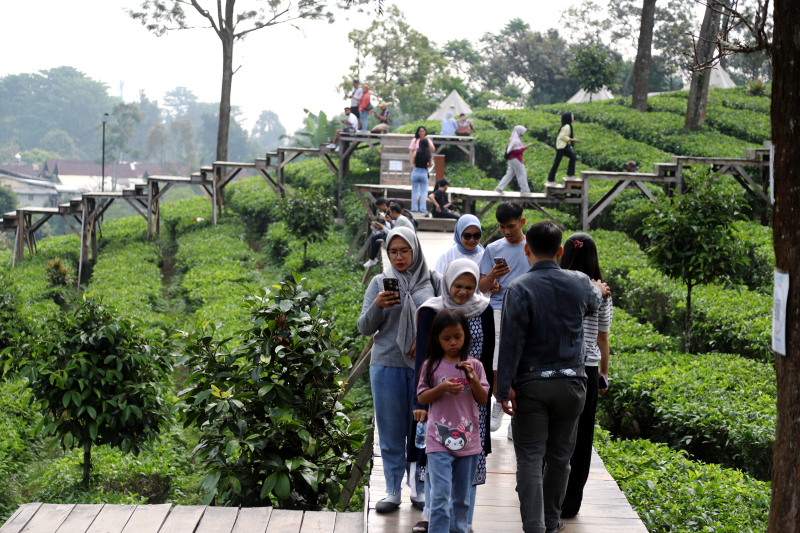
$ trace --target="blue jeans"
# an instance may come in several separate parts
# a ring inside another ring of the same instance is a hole
[[[370,369],[370,379],[381,452],[387,494],[400,493],[404,476],[408,471],[410,463],[406,462],[406,447],[410,441],[412,447],[416,429],[413,414],[414,397],[416,389],[413,369],[406,367],[400,368],[372,365]],[[418,493],[423,491],[422,483],[418,481],[418,471],[414,477]]]
[[[367,131],[368,129],[367,125],[368,121],[369,114],[366,110],[362,110],[360,113],[361,125],[361,131]]]
[[[466,533],[468,526],[468,518],[472,485],[478,463],[479,455],[457,457],[446,452],[434,452],[427,455],[430,472],[431,515],[428,529],[429,533]]]
[[[428,184],[429,178],[427,169],[425,169],[414,167],[411,176],[412,193],[411,212],[421,212],[426,211],[426,201],[428,193]]]

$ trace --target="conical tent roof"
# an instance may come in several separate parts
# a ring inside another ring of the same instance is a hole
[[[585,89],[581,89],[572,97],[566,103],[583,103],[593,101],[606,100],[615,98],[613,95],[605,86],[595,93],[588,93]]]
[[[709,85],[712,88],[728,89],[736,87],[735,83],[727,72],[718,64],[712,67]]]
[[[462,113],[469,115],[472,113],[471,109],[465,101],[460,96],[456,90],[453,90],[445,99],[437,110],[428,117],[428,120],[442,120],[445,118],[447,111],[453,113],[453,117],[456,118]]]

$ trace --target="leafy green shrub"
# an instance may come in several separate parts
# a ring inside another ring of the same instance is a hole
[[[213,331],[203,327],[185,335],[187,356],[182,360],[192,371],[182,395],[186,413],[185,426],[195,425],[203,429],[196,456],[211,471],[201,483],[207,505],[215,498],[226,505],[252,505],[275,504],[289,508],[332,507],[338,504],[342,485],[347,478],[361,442],[359,436],[342,412],[336,397],[341,389],[339,375],[350,363],[349,358],[340,355],[331,337],[330,316],[319,300],[311,301],[298,276],[296,280],[283,283],[275,296],[253,294],[246,301],[255,323],[239,334],[241,346],[232,351],[225,346],[225,341],[213,341]]]
[[[88,486],[91,469],[91,446],[106,444],[136,453],[149,441],[154,439],[170,416],[170,407],[164,401],[166,383],[172,367],[161,339],[141,333],[142,326],[89,299],[84,299],[68,312],[57,317],[47,338],[41,339],[38,348],[24,368],[34,397],[41,404],[43,435],[55,435],[65,449],[83,448],[83,484]]]
[[[280,199],[262,177],[256,176],[231,183],[226,189],[226,201],[233,211],[239,214],[248,230],[260,236],[266,232],[270,224],[277,220],[276,208]]]
[[[698,459],[740,469],[759,479],[769,480],[771,475],[774,443],[776,411],[776,386],[774,369],[769,365],[727,354],[712,353],[699,356],[658,352],[616,353],[613,358],[613,385],[601,400],[602,411],[609,417],[615,434],[648,439],[668,444],[673,448],[685,450]]]
[[[689,461],[683,453],[643,440],[628,441],[611,439],[606,431],[597,430],[595,434],[595,446],[609,472],[620,486],[650,532],[689,533],[699,531],[711,531],[723,533],[762,533],[766,530],[770,496],[769,484],[754,479],[738,471]]]
[[[212,219],[211,201],[206,197],[191,197],[162,205],[160,214],[166,234],[173,240],[186,233],[207,227],[211,225]]]
[[[775,265],[775,257],[772,232],[771,228],[750,221],[736,221],[733,225],[741,246],[745,249],[746,254],[749,259],[749,267],[733,278],[748,286],[751,290],[761,292],[768,295],[772,295],[773,285],[773,273]]]
[[[714,89],[710,90],[710,97],[718,99],[722,106],[733,109],[737,109],[746,110],[767,115],[769,115],[771,110],[771,100],[769,97],[753,96],[737,88],[726,90]]]
[[[314,190],[297,190],[294,195],[283,198],[278,205],[277,212],[296,241],[303,242],[304,258],[303,271],[306,267],[306,255],[308,243],[324,241],[333,220],[334,207],[332,198]]]
[[[291,163],[285,167],[285,182],[295,188],[321,190],[326,196],[335,197],[338,189],[338,177],[326,164],[320,157],[314,157]],[[374,184],[379,183],[380,167],[369,167],[361,159],[351,158],[349,172],[345,174],[343,181],[343,190],[350,190],[353,184]]]
[[[19,314],[21,307],[20,303],[16,296],[16,291],[8,276],[0,270],[0,377],[10,371],[15,371],[21,358],[28,349],[27,328],[25,323],[20,321]]]
[[[263,239],[263,249],[272,260],[281,263],[286,256],[291,252],[289,248],[293,240],[286,223],[282,221],[271,224]]]

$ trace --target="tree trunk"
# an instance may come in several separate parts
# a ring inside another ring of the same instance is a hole
[[[692,316],[692,302],[691,298],[692,288],[692,284],[687,284],[686,318],[685,323],[685,353],[691,353],[691,338]]]
[[[84,446],[83,474],[82,482],[85,488],[89,489],[91,471],[92,467],[91,462],[91,443],[85,443]]]
[[[795,533],[800,530],[800,232],[796,215],[800,210],[800,146],[797,142],[800,132],[800,71],[797,67],[797,59],[800,55],[800,3],[795,0],[776,0],[774,5],[773,58],[773,85],[771,115],[772,123],[772,140],[775,146],[773,224],[776,267],[789,272],[789,291],[786,313],[786,356],[776,354],[775,365],[777,380],[777,412],[771,504],[768,531],[772,533]]]
[[[227,161],[228,157],[228,142],[231,107],[231,94],[233,70],[232,68],[233,58],[233,36],[224,35],[222,41],[223,58],[222,83],[219,113],[218,135],[217,142],[216,161]]]
[[[711,70],[696,71],[692,74],[685,123],[685,130],[694,130],[705,123],[706,105],[709,87]],[[715,48],[713,42],[716,38],[719,31],[720,16],[718,12],[720,4],[719,0],[710,0],[707,6],[696,47],[698,63],[703,63],[710,60],[713,56]]]
[[[649,86],[649,78],[651,66],[652,52],[652,41],[654,26],[655,8],[656,0],[644,0],[642,11],[642,16],[638,43],[637,54],[633,69],[633,81],[632,108],[640,112],[646,112],[647,108],[647,97]]]

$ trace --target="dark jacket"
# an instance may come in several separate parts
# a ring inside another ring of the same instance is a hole
[[[599,308],[602,298],[601,292],[591,282],[588,276],[580,272],[561,269],[555,261],[542,261],[537,263],[526,273],[520,276],[507,287],[504,297],[498,362],[497,399],[501,401],[507,400],[512,383],[518,387],[532,380],[559,377],[572,377],[585,378],[585,350],[583,334],[583,319],[585,315]]]

